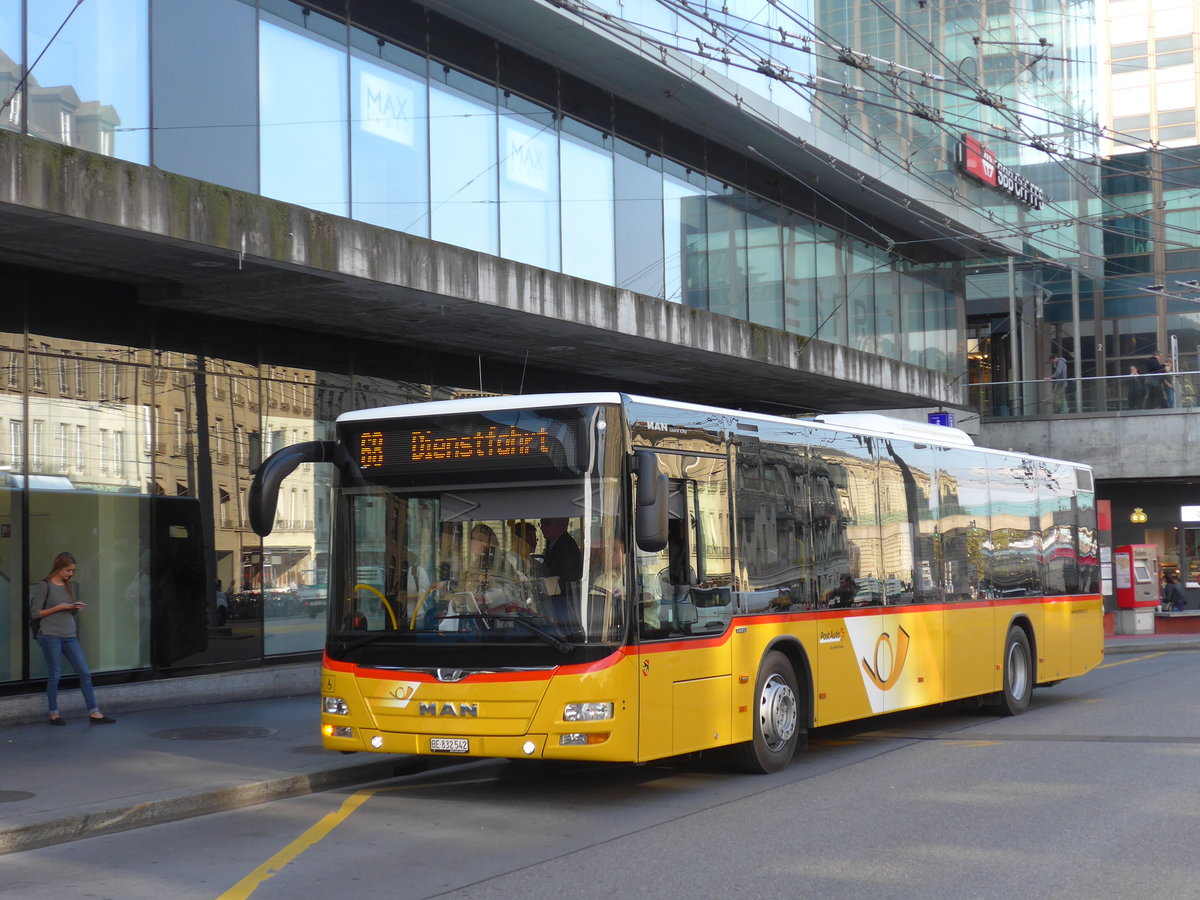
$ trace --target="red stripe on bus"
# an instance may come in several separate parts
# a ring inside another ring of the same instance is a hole
[[[474,682],[523,682],[549,679],[556,676],[589,674],[606,670],[619,664],[629,653],[630,647],[618,649],[601,659],[588,663],[561,666],[540,670],[531,670],[508,672],[491,672],[469,673],[462,680]],[[428,683],[440,683],[437,678],[427,673],[400,669],[377,669],[352,663],[335,660],[325,655],[322,666],[329,670],[349,673],[355,677],[382,680],[404,680]]]

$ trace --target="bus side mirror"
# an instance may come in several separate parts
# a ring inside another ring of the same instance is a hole
[[[635,534],[638,547],[647,553],[658,553],[666,547],[668,534],[668,478],[659,469],[656,453],[649,450],[640,449],[635,451],[635,471],[637,475],[637,485],[635,519]]]
[[[361,477],[356,464],[346,451],[334,441],[308,441],[286,447],[272,454],[258,468],[248,494],[248,514],[252,528],[261,537],[266,537],[273,529],[279,489],[283,480],[301,464],[311,462],[331,462],[338,468],[344,481],[352,484],[361,483]]]

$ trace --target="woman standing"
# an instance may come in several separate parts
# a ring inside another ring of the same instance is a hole
[[[71,581],[76,569],[76,560],[70,553],[62,552],[55,557],[50,574],[36,585],[30,608],[31,618],[40,620],[37,641],[43,652],[47,665],[47,696],[49,708],[49,725],[66,725],[58,712],[57,691],[61,673],[61,658],[65,656],[77,673],[84,699],[89,711],[89,721],[93,724],[112,724],[115,720],[103,715],[96,704],[90,673],[84,654],[77,638],[76,621],[77,612],[86,605],[76,600]]]

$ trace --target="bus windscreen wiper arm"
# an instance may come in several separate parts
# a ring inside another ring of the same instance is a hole
[[[528,621],[528,617],[511,614],[478,614],[472,613],[447,616],[443,618],[448,619],[482,620],[486,622],[501,621],[508,621],[517,623],[546,643],[552,646],[564,654],[571,651],[572,645]]]

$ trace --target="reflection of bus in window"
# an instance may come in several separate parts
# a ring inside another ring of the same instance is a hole
[[[348,413],[337,421],[337,439],[287,447],[261,466],[252,491],[251,520],[260,535],[270,533],[279,482],[301,462],[330,462],[337,468],[321,722],[327,749],[501,757],[644,761],[732,745],[743,769],[771,772],[787,764],[808,728],[975,696],[1005,715],[1024,711],[1035,687],[1086,672],[1102,659],[1102,607],[1093,573],[1053,596],[1044,596],[1046,559],[1029,536],[1050,509],[1061,541],[1074,547],[1096,527],[1090,472],[1082,466],[975,447],[960,430],[883,419],[792,420],[607,393],[461,399]],[[843,609],[825,600],[845,575],[870,596]]]

